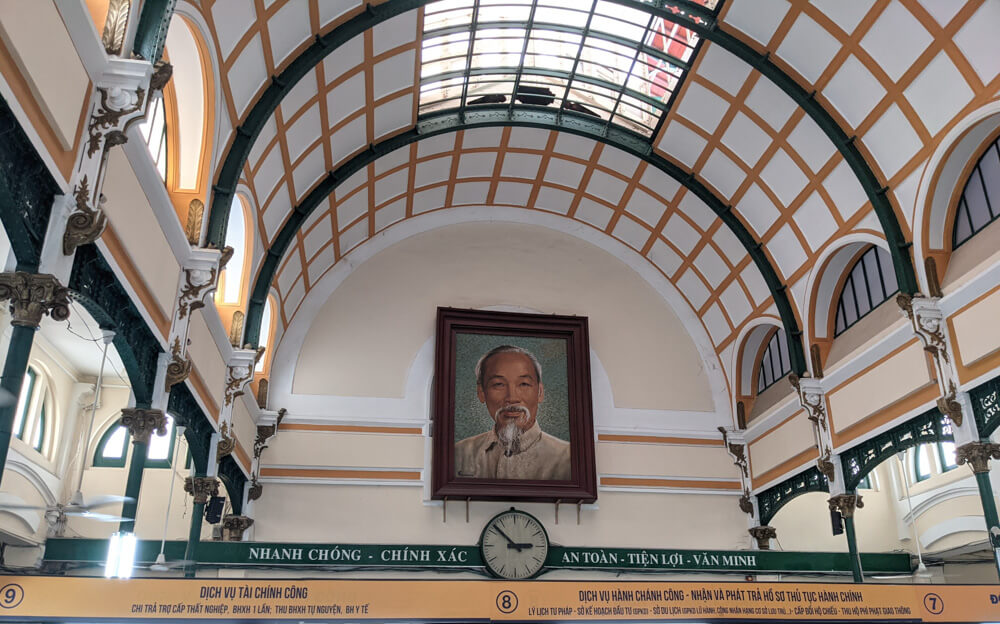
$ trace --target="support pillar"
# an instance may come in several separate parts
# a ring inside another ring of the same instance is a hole
[[[8,403],[0,408],[0,481],[5,466],[17,408],[18,399],[27,369],[35,332],[40,324],[42,316],[49,315],[56,321],[67,320],[70,314],[68,292],[53,275],[19,272],[0,273],[0,301],[8,300],[11,314],[12,333],[0,383],[0,388],[8,393],[5,397]]]
[[[846,533],[854,583],[863,583],[864,581],[853,519],[855,509],[863,507],[862,496],[852,493],[843,493],[831,497],[828,501],[830,511],[838,511],[844,519]]]
[[[128,430],[133,442],[133,451],[130,462],[125,494],[128,499],[123,505],[122,512],[123,519],[120,524],[120,531],[134,531],[134,527],[143,473],[148,451],[148,447],[151,436],[154,431],[161,436],[166,435],[166,420],[162,410],[139,407],[123,409],[121,422]]]
[[[203,475],[196,475],[185,479],[184,491],[193,495],[193,506],[188,540],[185,551],[185,561],[192,562],[196,560],[197,549],[200,539],[203,518],[206,504],[210,497],[218,495],[219,483],[215,477],[207,477]],[[195,574],[195,566],[190,563],[186,563],[184,569],[186,578],[193,578]]]
[[[1000,521],[990,480],[989,459],[1000,459],[1000,444],[981,441],[974,441],[956,448],[956,461],[958,465],[968,464],[975,476],[982,504],[988,536],[994,555],[994,562],[1000,579]]]

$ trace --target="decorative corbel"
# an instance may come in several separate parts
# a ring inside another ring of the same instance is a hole
[[[229,455],[234,451],[236,443],[235,437],[230,435],[230,427],[226,422],[222,422],[219,431],[219,440],[216,447],[217,455],[217,460],[222,461],[220,460]]]
[[[820,380],[812,377],[800,377],[792,372],[788,378],[798,396],[800,406],[805,410],[807,417],[812,423],[816,445],[819,453],[816,463],[818,470],[831,482],[835,481],[836,469],[832,459],[832,444],[826,412],[825,393]]]
[[[184,274],[184,283],[181,288],[180,295],[178,299],[178,317],[181,321],[192,312],[205,306],[205,299],[214,291],[217,286],[216,278],[218,273],[215,266],[208,268],[200,267],[185,269]]]
[[[243,395],[245,391],[245,387],[252,379],[254,366],[251,359],[250,363],[240,363],[233,365],[227,366],[226,384],[224,398],[224,403],[226,407],[230,407],[236,398]]]
[[[256,438],[254,443],[253,452],[253,463],[254,469],[251,475],[251,486],[248,492],[248,499],[252,501],[258,500],[262,496],[263,486],[258,480],[260,460],[263,450],[268,447],[268,441],[276,436],[281,423],[288,411],[284,408],[278,410],[276,421],[273,425],[258,425]]]
[[[154,431],[159,437],[167,435],[166,419],[162,409],[124,408],[122,411],[121,424],[127,428],[134,444],[148,444]]]
[[[63,238],[63,255],[72,255],[77,247],[94,242],[100,237],[106,227],[107,221],[103,208],[106,198],[101,194],[98,199],[98,208],[93,208],[89,205],[90,197],[90,191],[88,177],[84,174],[74,189],[75,211],[69,215]]]
[[[924,351],[930,354],[934,363],[940,394],[937,403],[938,410],[950,419],[958,428],[963,425],[963,412],[962,403],[958,400],[959,388],[957,374],[954,369],[948,347],[947,325],[937,297],[926,297],[918,293],[913,295],[901,293],[896,296],[896,301],[905,316],[909,321],[914,332],[922,342]]]

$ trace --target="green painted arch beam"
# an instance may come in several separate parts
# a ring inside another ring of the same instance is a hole
[[[540,108],[513,108],[503,105],[492,107],[478,107],[459,112],[438,113],[420,120],[413,129],[374,145],[331,172],[296,206],[269,249],[252,291],[248,308],[245,342],[258,344],[261,319],[266,298],[281,258],[293,241],[296,233],[313,212],[342,182],[367,165],[382,156],[411,143],[442,134],[476,128],[510,126],[518,126],[561,131],[579,135],[614,146],[630,153],[681,183],[712,209],[741,242],[762,274],[772,294],[786,332],[793,338],[789,342],[789,353],[793,371],[801,372],[806,369],[800,331],[785,287],[759,243],[732,211],[732,207],[724,203],[692,173],[653,152],[649,145],[639,137],[619,128],[607,128],[604,123],[576,113]]]

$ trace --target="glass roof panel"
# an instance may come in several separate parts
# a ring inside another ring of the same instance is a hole
[[[608,0],[440,0],[427,5],[424,12],[421,77],[420,113],[479,105],[540,106],[566,110],[616,124],[651,139],[665,116],[672,96],[693,59],[699,39],[694,32],[673,22],[630,5]],[[704,11],[698,12],[687,0],[678,0],[674,6],[666,2],[666,13],[683,14],[700,21],[708,19]],[[714,12],[718,0],[694,0]],[[640,0],[636,4],[646,3],[664,7],[664,0]]]

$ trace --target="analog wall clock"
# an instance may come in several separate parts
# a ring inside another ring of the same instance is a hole
[[[481,555],[487,570],[495,576],[511,580],[531,578],[540,572],[544,565],[549,549],[548,536],[542,524],[530,514],[512,508],[495,516],[487,522],[480,539]]]

